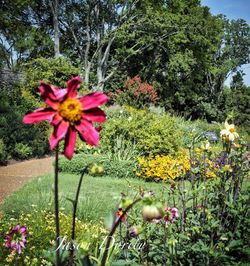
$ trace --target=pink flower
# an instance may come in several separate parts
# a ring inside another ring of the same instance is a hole
[[[77,90],[80,86],[81,81],[79,77],[75,77],[67,82],[67,88],[63,89],[60,89],[52,85],[47,84],[42,81],[40,83],[39,89],[42,97],[47,105],[47,107],[38,109],[31,113],[24,116],[23,121],[25,123],[37,123],[44,120],[48,120],[50,124],[54,127],[54,131],[50,138],[50,148],[53,150],[58,144],[61,139],[65,139],[64,154],[71,161],[74,151],[76,140],[77,132],[84,141],[90,145],[98,146],[99,140],[99,131],[93,126],[93,122],[102,123],[106,121],[106,114],[98,107],[108,102],[108,98],[105,94],[98,92],[90,93],[84,96],[80,97],[77,96]]]
[[[168,207],[164,209],[164,219],[166,223],[173,223],[175,219],[176,220],[179,216],[178,209],[176,208],[172,208]]]
[[[132,226],[131,227],[129,231],[130,238],[131,237],[137,237],[138,235],[138,230],[136,226],[134,225]]]
[[[26,226],[21,226],[18,224],[8,233],[5,236],[5,246],[13,250],[16,250],[19,255],[22,251],[22,248],[24,248],[26,243],[26,236],[27,230]]]

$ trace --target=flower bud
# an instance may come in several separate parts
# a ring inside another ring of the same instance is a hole
[[[130,238],[131,237],[137,237],[138,235],[138,230],[137,226],[133,225],[133,227],[132,225],[129,231]]]
[[[156,206],[152,205],[147,205],[143,207],[142,213],[143,217],[146,221],[150,221],[154,219],[161,219],[163,214],[161,209]]]

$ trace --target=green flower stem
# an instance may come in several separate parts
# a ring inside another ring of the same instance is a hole
[[[102,257],[100,266],[105,266],[108,255],[109,247],[111,243],[111,239],[115,232],[117,228],[121,222],[123,218],[126,214],[134,205],[140,201],[141,201],[141,198],[138,198],[134,200],[134,202],[129,205],[124,211],[124,212],[114,224],[109,233],[107,237],[107,240],[104,252]]]
[[[60,251],[58,247],[59,247],[60,243],[60,238],[59,240],[60,234],[60,228],[59,213],[59,209],[58,190],[58,153],[59,155],[58,147],[56,147],[55,154],[55,164],[54,183],[54,197],[55,215],[56,234],[56,266],[60,266],[61,265],[60,256]]]
[[[72,226],[71,241],[71,245],[69,257],[69,265],[74,265],[74,248],[75,232],[75,228],[76,216],[77,206],[79,198],[80,191],[83,179],[83,177],[88,167],[87,165],[82,171],[82,173],[80,177],[77,189],[75,200],[73,202],[73,209]]]
[[[18,266],[18,255],[16,253],[15,258],[15,266]]]
[[[166,225],[167,224],[163,223],[164,237],[164,252],[165,250],[164,255],[164,266],[166,265],[167,259],[166,255],[167,253],[167,234]]]
[[[204,191],[203,189],[202,207],[203,205],[202,220],[202,226],[204,226],[205,225],[206,215],[207,202],[206,198],[207,194],[207,184],[206,175],[207,173],[206,168],[207,168],[206,164],[206,160],[207,156],[206,151],[204,151],[203,158],[203,166],[204,170],[203,175],[203,184],[205,187]]]

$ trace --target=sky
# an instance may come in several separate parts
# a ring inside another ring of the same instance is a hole
[[[209,7],[212,14],[216,15],[218,14],[222,14],[226,15],[228,19],[237,19],[241,18],[245,20],[250,24],[250,0],[201,0],[201,4],[205,6],[205,5]],[[242,66],[242,69],[246,75],[244,76],[244,80],[246,85],[250,86],[250,64],[249,64]],[[227,85],[229,85],[231,80],[230,76],[229,78],[226,82]]]

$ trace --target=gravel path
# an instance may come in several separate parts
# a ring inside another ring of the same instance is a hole
[[[24,185],[28,181],[34,177],[43,175],[49,173],[53,173],[53,165],[52,165],[54,158],[50,156],[49,158],[37,159],[30,160],[10,165],[6,166],[1,166],[0,169],[0,206],[4,199],[8,196],[15,191]]]

